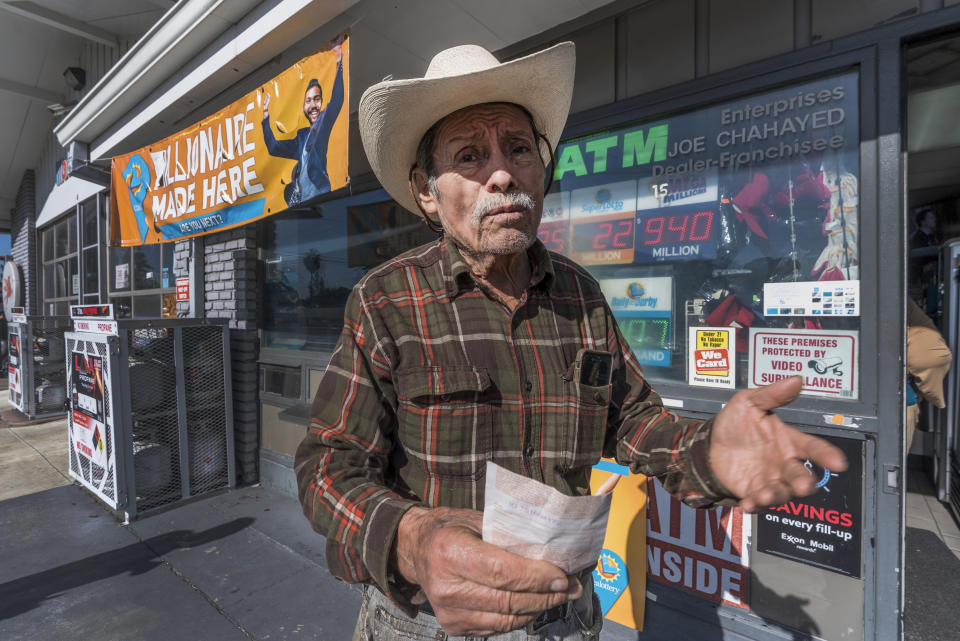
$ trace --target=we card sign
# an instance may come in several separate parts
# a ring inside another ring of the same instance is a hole
[[[731,327],[718,328],[702,327],[690,327],[689,331],[688,348],[688,381],[689,385],[728,388],[735,388],[735,329]]]

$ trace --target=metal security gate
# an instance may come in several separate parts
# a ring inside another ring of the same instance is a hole
[[[23,336],[26,330],[21,323],[11,320],[8,326],[8,394],[11,405],[23,412],[23,379],[22,368],[23,364],[22,353]]]
[[[66,410],[65,373],[63,368],[64,350],[64,332],[70,328],[70,319],[66,317],[53,317],[27,316],[15,310],[11,317],[8,333],[9,355],[8,375],[9,385],[9,400],[14,407],[31,419],[60,415]]]
[[[126,321],[77,319],[77,328],[102,330],[107,334],[68,333],[68,388],[71,392],[71,430],[80,433],[88,419],[112,434],[108,444],[116,443],[116,489],[111,507],[125,511],[127,518],[217,489],[235,486],[229,334],[225,323],[198,321]],[[116,420],[108,428],[109,397],[113,399]],[[104,389],[103,402],[93,386],[100,375]],[[98,495],[110,505],[111,495],[97,491]],[[105,350],[90,351],[94,345],[105,345]]]
[[[114,337],[89,333],[66,333],[66,386],[70,395],[70,409],[68,416],[70,475],[111,508],[120,510],[126,503],[126,494],[116,480],[125,476],[122,467],[126,460],[116,454],[123,444],[118,442],[117,417],[117,400],[114,394],[114,378],[118,369]]]

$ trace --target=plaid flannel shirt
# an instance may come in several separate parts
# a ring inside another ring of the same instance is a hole
[[[475,281],[456,246],[442,239],[401,255],[370,271],[355,287],[347,302],[343,331],[313,402],[311,426],[295,457],[301,504],[314,529],[327,537],[326,556],[332,575],[350,582],[373,580],[395,601],[413,614],[416,610],[391,576],[390,552],[400,518],[412,505],[483,509],[485,466],[488,460],[549,485],[569,495],[588,495],[590,470],[602,455],[612,456],[635,472],[660,477],[665,487],[691,505],[706,506],[728,496],[710,472],[707,456],[711,423],[682,418],[664,409],[622,336],[596,280],[575,263],[547,251],[539,241],[528,251],[532,274],[529,287],[513,313]],[[612,353],[612,382],[604,387],[583,386],[572,376],[578,350],[585,347]]]

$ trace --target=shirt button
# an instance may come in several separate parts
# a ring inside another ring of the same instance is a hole
[[[527,380],[524,386],[526,392],[529,393],[533,390],[533,385],[531,381]]]

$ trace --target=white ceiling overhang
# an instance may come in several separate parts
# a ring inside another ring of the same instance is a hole
[[[104,76],[53,130],[62,146],[77,139],[87,143],[96,137],[100,131],[120,118],[165,80],[186,64],[213,39],[238,21],[257,4],[257,0],[190,0],[178,4],[164,15]]]
[[[36,225],[38,229],[52,222],[63,215],[72,212],[78,203],[105,189],[104,186],[71,176],[51,191],[36,219]]]
[[[275,51],[265,48],[262,40],[271,34],[280,33],[293,39],[285,39],[286,44],[295,41],[342,12],[358,0],[275,0],[268,2],[253,0],[192,0],[179,3],[121,59],[104,79],[98,83],[54,130],[59,142],[65,146],[75,140],[90,143],[91,160],[101,159],[131,148],[127,141],[152,129],[160,137],[169,133],[163,126],[192,110],[191,105],[232,85],[283,50],[282,40],[275,38]],[[187,100],[192,93],[197,98]]]
[[[611,0],[497,0],[477,3],[466,0],[410,0],[400,3],[390,0],[268,0],[258,4],[249,0],[188,0],[178,3],[118,64],[54,130],[63,146],[74,140],[89,143],[91,160],[100,160],[147,145],[186,127],[231,102],[301,58],[321,48],[325,42],[347,27],[351,33],[350,111],[354,110],[363,90],[385,76],[412,77],[422,74],[431,58],[440,50],[457,44],[474,43],[495,52],[609,5]],[[224,30],[220,12],[231,10],[235,22]],[[210,37],[211,27],[203,23],[219,24],[218,37]],[[189,19],[180,19],[184,11]]]

